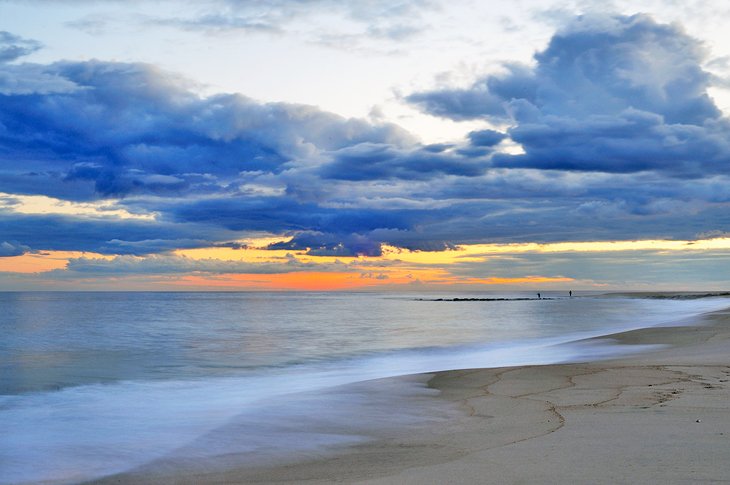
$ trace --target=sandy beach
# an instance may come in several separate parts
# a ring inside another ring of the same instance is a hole
[[[666,346],[660,350],[607,361],[574,364],[448,371],[431,375],[427,385],[441,391],[437,398],[456,406],[460,413],[436,426],[416,427],[380,440],[348,448],[337,454],[292,464],[257,468],[246,467],[220,472],[174,474],[139,472],[105,478],[98,483],[341,483],[386,484],[555,483],[730,483],[730,310],[705,315],[700,325],[643,329],[604,337],[627,345],[660,344]]]

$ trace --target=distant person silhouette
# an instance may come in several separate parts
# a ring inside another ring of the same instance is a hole
[[[572,298],[572,290],[570,290],[569,293],[569,297]]]
[[[541,295],[542,294],[538,293],[537,294],[538,299],[541,299]]]

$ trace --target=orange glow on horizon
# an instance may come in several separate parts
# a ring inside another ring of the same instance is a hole
[[[245,245],[240,249],[219,247],[177,250],[152,257],[167,258],[174,270],[155,273],[121,273],[112,277],[114,266],[109,266],[111,272],[95,274],[69,271],[64,281],[91,284],[96,280],[117,284],[140,282],[151,285],[156,283],[187,288],[191,287],[242,290],[287,290],[320,291],[381,288],[417,288],[422,285],[438,288],[480,287],[503,285],[523,286],[580,282],[563,274],[542,274],[539,268],[532,268],[533,275],[518,274],[502,276],[490,275],[488,264],[484,266],[484,274],[462,274],[450,268],[464,269],[470,263],[488,262],[493,257],[507,262],[511,256],[532,253],[626,253],[648,251],[652,254],[711,251],[730,252],[730,237],[693,241],[663,241],[659,240],[559,243],[478,244],[462,246],[455,249],[435,252],[415,251],[384,245],[381,256],[308,256],[304,250],[265,250],[267,245],[282,238],[263,238],[240,242]],[[64,271],[72,258],[111,260],[117,257],[143,260],[146,256],[120,256],[74,251],[46,251],[9,257],[0,257],[0,272],[39,275],[51,271]],[[183,273],[174,271],[175,257],[182,259],[182,267],[199,268]],[[206,261],[198,265],[191,265],[183,259],[223,261],[225,263],[206,266]],[[220,273],[229,269],[225,262],[231,262],[230,273]],[[584,281],[589,285],[598,286],[600,282]]]
[[[496,285],[533,284],[571,282],[576,281],[568,277],[531,276],[510,278],[493,277],[483,278],[457,278],[444,271],[429,271],[416,274],[378,273],[382,277],[372,276],[363,277],[363,273],[353,272],[311,272],[276,274],[232,274],[209,277],[198,275],[191,275],[181,278],[176,284],[184,286],[242,289],[319,291],[325,291],[383,287],[395,287],[417,283],[447,287],[455,285]]]
[[[235,274],[221,275],[211,278],[198,275],[185,276],[176,283],[182,286],[211,287],[219,288],[223,287],[241,289],[282,290],[326,291],[352,289],[373,286],[373,280],[361,278],[358,273],[344,272],[340,273],[330,272],[303,272],[301,273],[267,274]]]

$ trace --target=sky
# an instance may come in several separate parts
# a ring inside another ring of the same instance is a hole
[[[634,1],[244,0],[172,1],[0,0],[0,290],[340,290],[375,291],[724,290],[730,270],[730,38],[726,25],[730,6],[721,1],[644,0]]]

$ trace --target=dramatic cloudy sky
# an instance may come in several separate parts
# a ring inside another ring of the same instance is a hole
[[[726,289],[730,257],[730,6],[721,1],[635,1],[245,0],[170,1],[0,0],[0,289],[225,289],[459,289]]]

